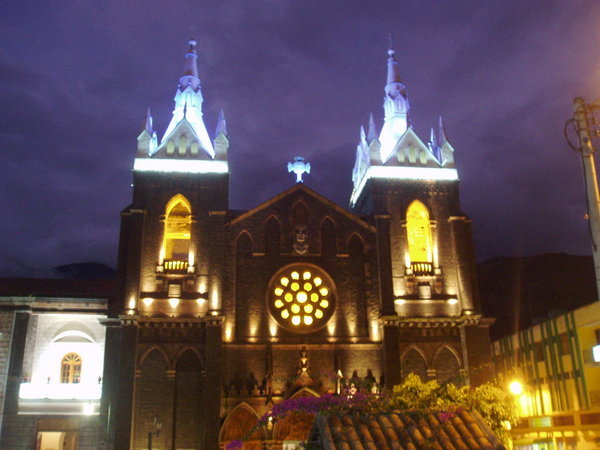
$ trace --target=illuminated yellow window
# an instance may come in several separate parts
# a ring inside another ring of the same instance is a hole
[[[333,287],[328,276],[316,267],[297,264],[280,271],[275,277],[271,285],[268,298],[270,311],[273,317],[280,325],[291,330],[303,333],[314,331],[324,326],[333,313],[334,308]]]
[[[191,232],[191,207],[186,198],[181,195],[177,195],[171,199],[167,205],[165,213],[165,222],[163,248],[163,259],[170,261],[178,261],[187,264],[189,256]],[[185,269],[185,267],[172,267],[178,269]]]
[[[67,353],[63,358],[61,362],[61,371],[60,382],[73,384],[80,383],[81,369],[81,357],[76,353]]]
[[[433,259],[432,244],[432,237],[429,213],[424,204],[415,199],[410,205],[407,211],[406,218],[407,235],[409,254],[411,263],[432,263]]]

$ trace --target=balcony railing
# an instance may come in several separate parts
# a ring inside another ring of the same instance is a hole
[[[32,383],[21,383],[20,387],[19,398],[24,399],[100,399],[102,392],[102,383],[40,383],[34,382]]]
[[[164,259],[164,268],[165,272],[176,273],[184,273],[188,271],[189,262],[184,260],[170,260]]]
[[[418,276],[433,275],[434,271],[433,264],[429,262],[411,262],[411,270],[413,274],[414,275]]]

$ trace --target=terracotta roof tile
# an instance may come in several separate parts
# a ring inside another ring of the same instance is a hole
[[[415,450],[426,448],[444,450],[465,449],[505,449],[476,411],[461,411],[450,414],[440,413],[395,412],[373,416],[365,415],[347,414],[340,417],[334,414],[317,416],[311,437],[311,441],[320,443],[325,450],[377,450],[398,449]]]

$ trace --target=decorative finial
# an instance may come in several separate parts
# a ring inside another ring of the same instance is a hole
[[[304,161],[303,157],[298,156],[294,158],[294,162],[289,162],[287,167],[289,173],[294,172],[296,175],[296,183],[303,183],[302,176],[305,173],[310,173],[311,168],[310,163]]]
[[[188,42],[188,43],[190,47],[190,51],[195,51],[195,48],[197,44],[197,41],[194,39],[190,39]]]

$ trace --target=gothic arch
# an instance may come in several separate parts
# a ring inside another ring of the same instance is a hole
[[[292,207],[293,221],[293,225],[308,225],[308,208],[303,200],[297,200]]]
[[[167,203],[165,209],[163,243],[160,256],[160,261],[167,260],[188,261],[191,241],[192,217],[191,219],[192,210],[190,202],[182,194],[176,194]]]
[[[152,423],[156,416],[162,416],[163,425],[168,424],[167,418],[163,414],[163,405],[156,402],[156,393],[162,391],[166,401],[171,402],[173,393],[168,391],[164,392],[167,379],[167,372],[170,368],[170,362],[163,349],[157,346],[150,346],[140,357],[139,371],[136,377],[135,394],[134,448],[143,448],[147,442],[147,430],[145,424]],[[162,447],[166,445],[165,436],[161,436],[156,443],[157,447]]]
[[[428,208],[419,200],[413,200],[408,207],[406,211],[406,226],[408,250],[408,254],[413,270],[420,271],[429,271],[432,269],[433,257],[433,240],[430,213]]]
[[[296,398],[315,397],[320,397],[320,394],[308,387],[303,387],[297,391],[288,398]]]
[[[194,355],[199,361],[203,369],[205,367],[203,355],[199,352],[197,348],[196,348],[191,345],[185,345],[180,348],[172,359],[173,361],[173,366],[176,367],[179,360],[185,353],[189,351],[194,354]]]
[[[167,353],[162,347],[157,344],[153,344],[146,348],[140,355],[138,361],[138,368],[141,368],[145,360],[153,351],[157,351],[163,358],[167,370],[172,369],[173,364],[172,360]]]
[[[452,347],[447,344],[442,344],[436,351],[432,359],[433,363],[433,367],[436,371],[436,377],[439,382],[443,383],[459,376],[462,365],[462,360],[458,352]]]
[[[254,240],[251,234],[246,230],[242,230],[238,235],[236,239],[236,253],[239,255],[248,255],[252,254],[254,246]]]
[[[328,215],[322,219],[320,226],[321,247],[321,251],[322,255],[326,255],[335,256],[337,253],[337,235],[336,224]]]
[[[247,402],[241,402],[233,408],[224,421],[219,434],[219,439],[220,443],[224,444],[231,441],[245,438],[247,440],[261,440],[261,430],[257,430],[249,437],[245,435],[257,424],[260,419],[260,417],[254,409]]]
[[[348,247],[349,251],[347,252],[352,256],[363,256],[365,249],[364,241],[360,235],[356,233],[353,233],[348,241]]]
[[[279,220],[276,216],[272,215],[266,220],[265,226],[265,254],[270,255],[279,255],[281,251],[281,224]]]
[[[186,197],[181,194],[177,194],[171,198],[167,203],[165,207],[165,217],[169,215],[175,206],[180,203],[188,210],[191,215],[192,209],[191,205]]]
[[[204,391],[203,363],[197,352],[192,348],[186,345],[179,353],[174,365],[176,369],[175,376],[174,409],[175,413],[173,426],[176,443],[175,448],[197,448],[201,445],[202,439],[201,429]]]
[[[314,415],[310,414],[304,414],[300,415],[290,415],[276,422],[273,429],[273,440],[280,441],[290,440],[299,441],[306,441],[308,438],[312,429],[314,419]],[[313,390],[307,387],[303,387],[292,395],[290,398],[319,397],[320,395]]]
[[[401,364],[401,375],[402,379],[406,378],[410,373],[414,373],[420,377],[423,381],[427,380],[427,372],[429,367],[425,353],[418,345],[411,344],[403,351],[400,358]]]

